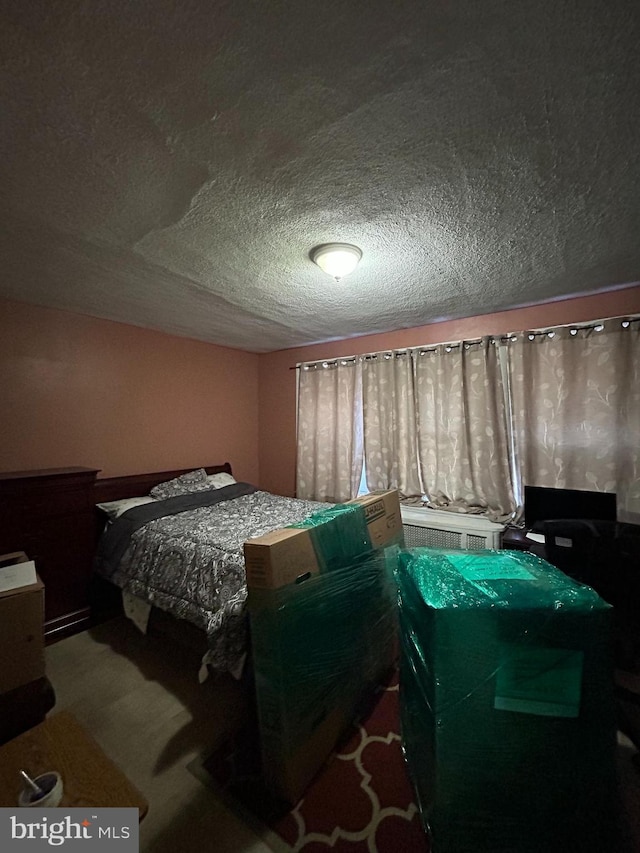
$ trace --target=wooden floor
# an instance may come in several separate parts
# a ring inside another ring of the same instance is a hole
[[[149,801],[149,813],[140,826],[140,851],[168,853],[211,850],[217,853],[267,853],[271,849],[217,801],[215,794],[186,769],[190,761],[211,751],[212,746],[243,717],[245,704],[241,689],[231,677],[210,678],[204,685],[198,683],[199,657],[162,638],[141,635],[131,623],[121,617],[47,647],[47,674],[57,693],[56,710],[69,709]]]

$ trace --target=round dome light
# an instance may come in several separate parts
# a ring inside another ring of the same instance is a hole
[[[328,243],[314,248],[311,253],[311,259],[325,272],[338,280],[354,270],[362,257],[362,251],[354,245],[339,243]]]

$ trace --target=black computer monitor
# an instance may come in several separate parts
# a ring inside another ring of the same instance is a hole
[[[524,485],[524,518],[526,527],[532,528],[536,522],[558,519],[582,519],[615,521],[617,517],[617,502],[615,493],[530,486]]]

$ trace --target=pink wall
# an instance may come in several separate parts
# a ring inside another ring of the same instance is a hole
[[[640,285],[609,292],[459,320],[446,321],[399,331],[274,352],[260,356],[259,370],[260,418],[260,486],[266,490],[292,496],[295,486],[296,421],[295,404],[296,371],[288,369],[299,362],[466,339],[488,334],[497,334],[553,325],[583,322],[626,314],[640,313]]]
[[[80,465],[101,468],[101,477],[193,467],[230,461],[238,479],[258,482],[258,355],[70,313],[5,301],[0,304],[0,364],[1,414],[0,471]]]
[[[476,336],[640,312],[640,285],[612,292],[382,334],[257,355],[89,317],[11,302],[0,303],[0,386],[2,407],[0,453],[0,471],[81,465],[100,467],[102,477],[212,464],[229,460],[237,477],[279,494],[293,494],[295,483],[295,370],[289,370],[296,362],[470,338]]]

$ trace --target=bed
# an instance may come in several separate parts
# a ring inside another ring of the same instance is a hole
[[[126,597],[161,610],[202,630],[206,634],[207,648],[204,662],[215,670],[238,673],[246,654],[247,638],[245,607],[247,592],[244,569],[243,545],[246,540],[300,521],[328,505],[322,503],[278,496],[258,489],[251,484],[235,482],[229,463],[194,470],[181,470],[99,480],[96,484],[95,503],[106,517],[95,560],[95,573],[120,589]]]

